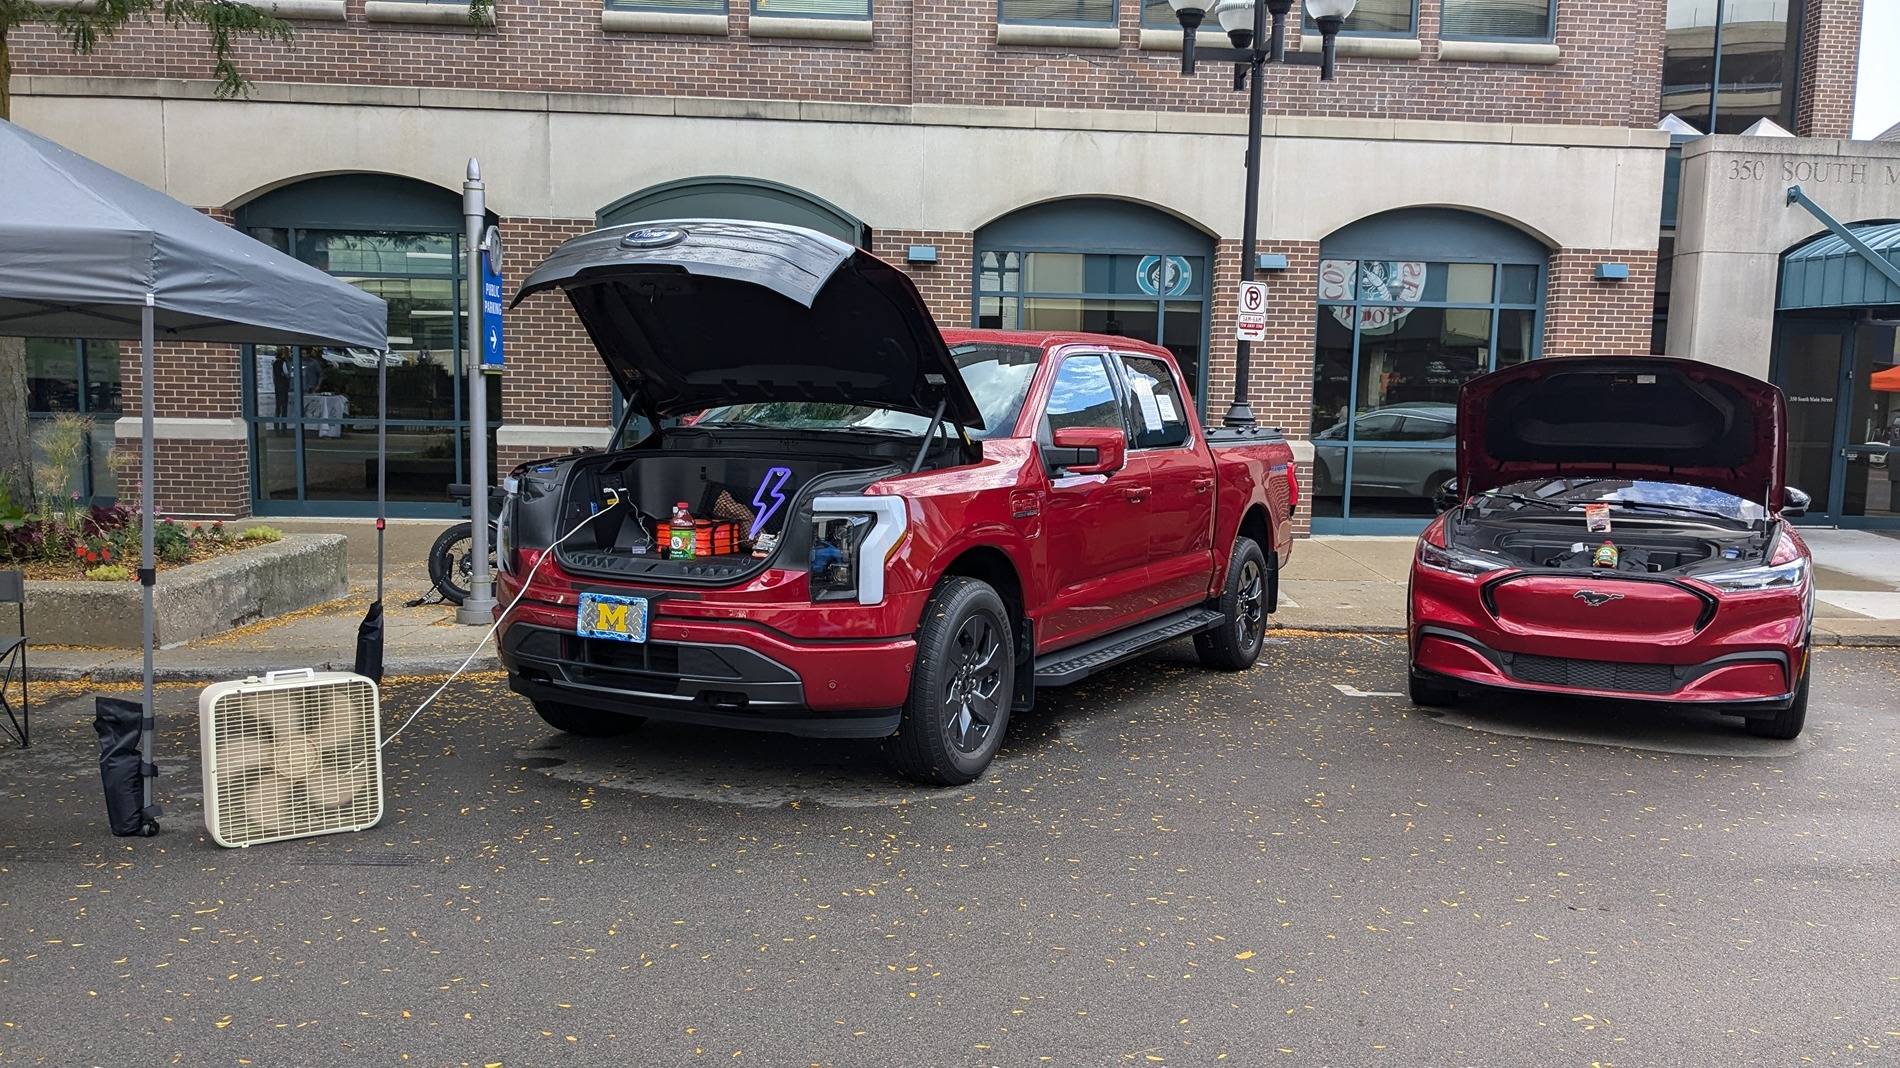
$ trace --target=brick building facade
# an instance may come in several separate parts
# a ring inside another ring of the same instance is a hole
[[[1009,0],[877,0],[865,19],[789,19],[764,0],[714,16],[616,0],[499,1],[493,24],[479,27],[420,0],[279,0],[298,32],[289,46],[243,45],[238,62],[255,84],[248,99],[212,100],[202,36],[157,25],[131,27],[84,58],[70,54],[46,28],[13,32],[17,120],[286,248],[327,233],[452,235],[425,219],[454,216],[463,160],[481,156],[513,284],[558,242],[605,222],[637,220],[642,193],[667,186],[668,205],[737,204],[729,187],[694,201],[692,183],[743,181],[788,210],[819,213],[910,273],[942,322],[1093,327],[1160,334],[1192,366],[1203,410],[1217,420],[1234,392],[1233,310],[1239,284],[1244,100],[1210,64],[1191,82],[1179,75],[1179,30],[1143,22],[1143,4],[1121,0],[1097,26],[1009,21]],[[1422,427],[1462,378],[1516,358],[1649,351],[1668,136],[1657,131],[1677,8],[1650,0],[1552,0],[1546,31],[1507,41],[1447,31],[1488,0],[1412,0],[1409,33],[1342,37],[1339,80],[1322,84],[1308,67],[1271,68],[1260,235],[1273,329],[1255,349],[1247,394],[1257,415],[1298,439],[1304,479],[1321,479],[1321,527],[1347,530],[1413,521],[1433,475],[1399,486],[1356,485],[1366,508],[1354,510],[1337,462],[1365,442],[1333,412],[1410,408]],[[159,497],[166,510],[207,515],[359,511],[356,409],[290,410],[277,397],[312,396],[353,373],[343,353],[296,386],[282,372],[317,360],[224,347],[163,345],[158,365]],[[499,465],[606,439],[616,400],[589,343],[559,296],[540,295],[513,311],[495,442]],[[325,251],[332,270],[396,293],[417,327],[390,340],[415,372],[440,363],[432,400],[409,409],[416,472],[460,472],[451,443],[466,422],[452,395],[455,365],[421,338],[460,308],[416,244],[399,272],[361,240]],[[1851,117],[1857,2],[1807,0],[1788,32],[1800,76],[1779,98],[1798,134],[1841,137]],[[285,219],[280,195],[354,176],[388,178],[443,203],[378,217],[391,186],[364,186],[346,226],[318,209]],[[440,491],[419,490],[397,510],[445,513]],[[1327,263],[1355,278],[1351,293],[1326,289]],[[1075,284],[1044,294],[1023,281],[1058,275]],[[320,487],[319,464],[343,482]]]

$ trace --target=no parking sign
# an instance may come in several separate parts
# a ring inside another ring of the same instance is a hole
[[[1236,335],[1239,340],[1260,341],[1265,340],[1266,324],[1266,283],[1252,281],[1242,281],[1240,291],[1236,327]]]

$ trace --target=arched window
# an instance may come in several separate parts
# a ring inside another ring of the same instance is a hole
[[[703,218],[725,218],[803,226],[867,249],[871,234],[863,222],[829,202],[798,189],[766,180],[728,176],[714,176],[685,179],[656,185],[627,196],[598,212],[598,225],[608,227],[666,219]]]
[[[1472,377],[1535,357],[1540,341],[1547,250],[1538,240],[1504,223],[1478,214],[1446,209],[1407,209],[1369,217],[1337,231],[1321,243],[1311,426],[1315,449],[1313,499],[1315,532],[1416,529],[1433,514],[1432,496],[1455,471],[1455,405],[1458,387]]]
[[[1150,207],[1106,198],[1075,198],[1029,207],[1008,214],[977,230],[973,324],[985,328],[1084,331],[1130,336],[1162,344],[1174,352],[1199,403],[1205,394],[1205,360],[1213,239],[1171,215]]]
[[[308,179],[261,195],[235,210],[236,225],[264,243],[384,298],[388,305],[388,496],[397,514],[450,514],[449,484],[466,481],[467,418],[463,355],[464,268],[460,196],[448,190],[400,176],[352,173]],[[245,410],[250,426],[255,510],[262,514],[359,514],[373,507],[376,485],[377,356],[366,349],[248,346],[243,359]],[[501,417],[499,376],[489,377],[488,415],[492,427]]]

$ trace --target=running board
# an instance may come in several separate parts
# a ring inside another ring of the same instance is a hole
[[[1037,659],[1033,673],[1037,687],[1058,687],[1076,683],[1096,672],[1167,642],[1208,631],[1220,625],[1224,618],[1220,612],[1194,607],[1070,648],[1051,653]]]

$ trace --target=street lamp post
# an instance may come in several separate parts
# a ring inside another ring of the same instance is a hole
[[[1252,278],[1256,262],[1260,158],[1264,109],[1263,71],[1268,63],[1321,66],[1320,80],[1333,81],[1336,37],[1357,0],[1306,0],[1306,8],[1324,38],[1319,56],[1285,53],[1285,25],[1294,0],[1216,0],[1211,9],[1234,47],[1197,48],[1197,32],[1210,9],[1204,0],[1169,0],[1183,31],[1182,76],[1194,76],[1199,58],[1234,63],[1234,90],[1249,90],[1248,137],[1245,158],[1246,184],[1244,202],[1242,278]],[[1250,340],[1237,339],[1234,399],[1223,420],[1230,427],[1252,426],[1255,420],[1248,403]]]

